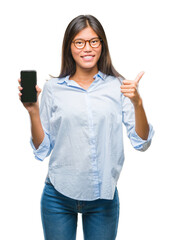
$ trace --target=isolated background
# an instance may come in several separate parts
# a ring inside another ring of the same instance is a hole
[[[173,20],[171,0],[162,1],[158,0],[109,0],[105,1],[93,0],[83,1],[79,0],[69,1],[58,1],[53,0],[47,1],[6,0],[0,2],[0,21],[1,25],[0,54],[1,91],[0,95],[1,113],[0,121],[1,131],[0,192],[0,216],[1,224],[0,239],[7,240],[11,239],[26,240],[43,240],[43,236],[40,215],[40,200],[48,165],[48,158],[41,163],[34,158],[29,142],[30,138],[30,123],[28,114],[18,99],[18,81],[20,70],[29,69],[36,69],[38,76],[38,85],[42,88],[49,74],[56,76],[60,73],[62,39],[68,23],[75,17],[81,14],[91,14],[98,18],[104,27],[108,41],[113,64],[117,70],[129,80],[133,80],[140,71],[146,71],[140,82],[139,89],[149,121],[154,126],[155,134],[151,147],[144,153],[135,151],[132,147],[124,129],[125,163],[118,184],[120,203],[120,216],[117,240],[131,239],[136,240],[154,240],[173,239],[172,225],[173,219],[173,196],[172,189],[173,177],[172,136],[173,132],[172,99],[173,80],[172,76],[173,48],[172,24]],[[83,240],[81,214],[78,214],[77,240]]]

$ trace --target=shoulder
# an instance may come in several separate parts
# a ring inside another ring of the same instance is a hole
[[[53,86],[56,80],[53,78],[51,78],[47,80],[44,82],[43,88],[43,92],[44,94],[48,94],[51,95],[53,91]]]
[[[50,79],[46,80],[46,82],[44,84],[44,88],[51,89],[56,86],[57,86],[59,82],[60,83],[64,82],[64,80],[65,78],[51,77]]]
[[[112,84],[119,85],[121,85],[123,80],[123,78],[110,75],[108,75],[104,74],[104,80],[107,82],[112,82]]]

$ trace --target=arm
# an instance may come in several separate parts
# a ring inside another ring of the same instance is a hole
[[[145,151],[149,146],[151,142],[151,140],[154,134],[154,131],[152,125],[148,123],[147,119],[143,105],[142,100],[137,90],[137,86],[140,80],[144,73],[145,72],[141,72],[137,77],[135,81],[127,80],[122,81],[123,85],[121,85],[121,92],[123,93],[122,97],[123,115],[123,122],[125,125],[127,129],[128,137],[129,137],[134,148],[141,151]]]
[[[34,151],[35,158],[42,161],[43,160],[51,153],[53,146],[52,147],[50,128],[51,109],[52,105],[52,90],[50,86],[51,85],[49,81],[44,84],[41,100],[40,107],[38,107],[37,111],[31,113],[30,115],[31,123],[31,128],[32,138],[30,141],[32,147]]]
[[[144,107],[143,109],[142,99],[140,99],[139,102],[139,104],[134,106],[135,112],[135,130],[139,137],[143,139],[143,140],[147,140],[149,132],[149,126],[145,112]]]
[[[35,112],[29,112],[31,124],[31,130],[32,140],[34,145],[37,150],[39,146],[43,141],[44,137],[44,133],[40,118],[39,111],[39,110]]]
[[[41,122],[40,118],[39,109],[39,103],[38,99],[40,92],[41,94],[41,90],[36,84],[37,98],[37,102],[35,103],[23,103],[24,108],[25,107],[29,114],[31,122],[31,130],[32,140],[35,147],[36,148],[40,147],[39,146],[42,142],[44,138],[44,133]],[[19,97],[21,101],[21,96],[22,94],[23,93],[19,92]],[[20,91],[23,89],[20,85],[19,87],[18,87]],[[21,79],[18,79],[19,84],[21,83]]]
[[[37,95],[37,102],[35,103],[23,103],[24,106],[27,110],[29,114],[31,123],[31,136],[30,143],[34,151],[35,158],[42,161],[42,160],[49,155],[52,149],[51,142],[50,143],[49,126],[50,112],[51,104],[51,92],[48,87],[46,83],[43,90],[41,104],[40,108],[39,106],[38,97],[41,92],[41,89],[37,86],[36,85]],[[23,90],[21,86],[19,86],[19,90]],[[21,98],[22,93],[19,93],[19,97]],[[19,78],[19,84],[21,80]]]
[[[121,86],[121,91],[124,95],[125,96],[129,98],[133,104],[135,112],[135,130],[139,137],[140,137],[145,140],[147,140],[149,132],[149,126],[148,124],[146,115],[143,107],[142,100],[137,90],[137,88],[138,84],[144,73],[145,72],[141,72],[136,78],[134,81],[125,80],[123,83],[124,85]]]

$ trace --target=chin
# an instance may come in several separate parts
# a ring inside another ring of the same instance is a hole
[[[94,64],[89,63],[85,64],[80,65],[81,68],[86,69],[92,69],[98,66],[96,65],[98,64]]]

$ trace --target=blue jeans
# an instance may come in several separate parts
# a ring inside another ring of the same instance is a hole
[[[46,182],[41,199],[41,214],[44,236],[45,240],[76,240],[77,223],[78,213],[82,213],[82,218],[83,232],[84,240],[115,240],[117,233],[118,224],[119,218],[119,200],[117,188],[116,187],[114,198],[113,200],[101,199],[90,201],[79,201],[65,196],[56,190],[51,183]]]

